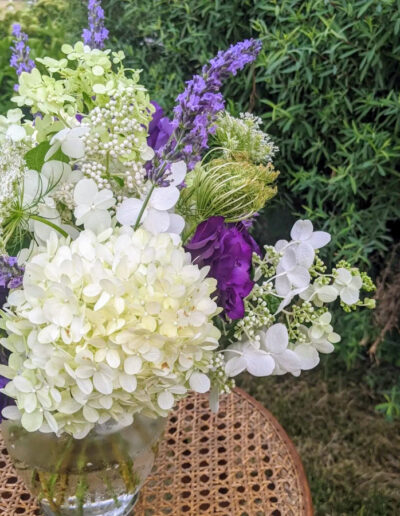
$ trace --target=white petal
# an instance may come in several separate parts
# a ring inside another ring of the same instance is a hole
[[[352,277],[351,272],[344,268],[339,268],[337,271],[337,276],[336,281],[340,284],[346,285],[350,283],[352,279]]]
[[[315,348],[309,345],[305,344],[297,345],[294,350],[295,354],[299,357],[301,365],[301,369],[306,370],[312,369],[317,366],[320,360],[318,352]]]
[[[119,223],[123,225],[133,226],[136,222],[143,205],[143,201],[139,199],[134,198],[130,198],[123,201],[116,211],[116,218]]]
[[[114,349],[111,349],[107,351],[106,358],[108,365],[112,368],[118,368],[120,364],[120,357],[118,351]]]
[[[76,159],[84,158],[85,152],[85,146],[82,140],[78,138],[71,138],[64,141],[61,145],[61,149],[63,153],[69,157]]]
[[[186,175],[187,169],[185,162],[182,160],[177,162],[176,162],[171,165],[171,175],[170,177],[172,178],[170,184],[173,186],[179,186],[184,180]]]
[[[13,379],[13,383],[16,388],[19,392],[25,393],[29,393],[34,391],[33,385],[32,385],[31,381],[26,378],[22,376],[17,376]]]
[[[150,198],[150,203],[152,207],[158,210],[164,211],[173,208],[177,202],[179,198],[180,193],[178,189],[174,186],[170,186],[166,187],[159,187],[154,190]]]
[[[288,248],[282,257],[279,263],[280,266],[286,271],[287,271],[291,270],[295,268],[297,264],[297,258],[295,250],[292,248]]]
[[[144,228],[150,232],[154,234],[162,233],[167,231],[169,226],[169,213],[164,211],[160,211],[151,207],[148,211],[143,223]]]
[[[271,375],[273,371],[275,366],[275,362],[273,358],[269,355],[260,352],[256,350],[247,350],[245,353],[245,357],[247,364],[247,368],[248,372],[254,376],[260,377],[267,376]]]
[[[301,362],[298,356],[294,351],[287,349],[282,353],[275,356],[275,360],[281,368],[288,372],[293,372],[297,371],[301,369]]]
[[[97,422],[99,418],[99,414],[97,410],[87,405],[86,404],[83,408],[83,415],[86,420],[91,423],[95,423]]]
[[[211,385],[209,377],[206,374],[198,372],[194,372],[191,376],[189,380],[189,383],[192,390],[198,393],[204,393],[209,391]]]
[[[280,239],[282,240],[277,241],[275,245],[275,248],[277,252],[281,252],[283,248],[287,246],[288,245],[288,241],[286,240]]]
[[[56,433],[58,430],[58,424],[55,418],[50,412],[46,411],[45,410],[44,415],[45,419],[47,423],[53,432]]]
[[[111,394],[113,390],[113,384],[110,378],[106,375],[100,371],[99,371],[94,374],[93,378],[93,382],[96,389],[101,393],[107,395]]]
[[[309,285],[310,281],[310,275],[307,269],[303,267],[299,266],[294,269],[294,270],[289,272],[288,274],[288,278],[296,288],[305,288]]]
[[[287,329],[285,325],[281,323],[278,323],[273,325],[267,330],[263,344],[267,350],[273,353],[281,353],[287,348],[288,344],[288,334]]]
[[[38,410],[30,414],[26,413],[25,412],[22,416],[21,421],[22,426],[28,431],[30,432],[34,432],[38,430],[41,426],[43,422],[43,413]]]
[[[313,345],[319,352],[324,353],[329,353],[333,352],[335,348],[334,347],[332,343],[331,343],[326,339],[320,339],[312,342]]]
[[[329,233],[322,231],[314,231],[308,241],[308,243],[310,243],[314,249],[318,249],[323,247],[329,243],[331,239],[331,235]]]
[[[284,297],[290,292],[291,287],[291,283],[290,281],[286,275],[278,277],[277,277],[275,281],[275,286],[277,294]]]
[[[313,230],[313,226],[310,220],[297,220],[292,229],[290,234],[292,239],[296,241],[302,241],[306,240],[312,236]]]
[[[26,134],[25,128],[21,126],[16,124],[11,124],[8,128],[6,132],[6,136],[11,139],[15,142],[18,142],[25,138]]]
[[[107,229],[111,227],[111,216],[109,212],[105,210],[99,210],[95,209],[97,210],[93,210],[85,216],[84,215],[83,221],[85,229],[90,230],[97,234],[99,234]]]
[[[124,362],[124,369],[127,374],[132,375],[136,374],[140,372],[142,368],[142,359],[138,356],[131,356],[127,358],[126,358]]]
[[[111,207],[115,204],[115,200],[113,197],[113,193],[110,191],[112,190],[104,189],[98,192],[94,199],[94,203],[98,209],[107,209]]]
[[[361,276],[357,275],[358,276],[352,276],[352,278],[350,284],[351,287],[357,289],[361,289],[362,285],[362,280]]]
[[[66,163],[55,160],[50,160],[44,164],[41,171],[41,175],[47,178],[50,184],[59,184],[64,181],[67,180],[72,171],[70,165]]]
[[[83,204],[84,205],[90,204],[98,192],[97,186],[94,180],[85,178],[79,181],[76,185],[74,191],[74,200],[77,205]]]
[[[137,380],[135,376],[126,374],[122,372],[119,376],[119,381],[122,389],[129,393],[131,393],[135,391],[137,387]]]
[[[164,410],[168,410],[172,408],[174,404],[174,397],[170,392],[166,391],[158,394],[157,401],[159,406]]]
[[[246,359],[242,356],[233,356],[233,357],[229,359],[226,363],[225,368],[225,372],[227,376],[232,377],[236,376],[245,370],[247,366],[247,362]]]
[[[13,405],[3,408],[3,409],[1,413],[4,418],[12,420],[17,420],[21,419],[21,414],[19,410],[15,405]]]
[[[185,221],[183,217],[177,214],[171,213],[169,215],[169,226],[167,230],[168,232],[180,235],[182,232],[185,226]]]
[[[340,297],[344,304],[351,305],[355,303],[359,300],[359,290],[351,287],[346,287],[340,291]]]
[[[323,285],[325,286],[320,287],[317,292],[318,298],[325,303],[327,303],[335,301],[338,295],[338,293],[337,289],[332,286],[327,285]]]
[[[312,246],[306,242],[302,242],[297,245],[295,252],[296,252],[297,263],[302,266],[308,269],[310,268],[314,261],[315,254]]]

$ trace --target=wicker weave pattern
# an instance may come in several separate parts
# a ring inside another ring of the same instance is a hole
[[[206,396],[193,395],[181,402],[170,418],[153,474],[142,490],[140,499],[135,511],[135,516],[187,515],[192,516],[212,515],[221,516],[312,516],[312,507],[308,486],[300,460],[292,444],[280,426],[270,414],[252,398],[238,389],[222,399],[219,414],[211,414]],[[4,446],[1,441],[0,472],[0,515],[40,514],[37,506],[23,484],[16,476]]]

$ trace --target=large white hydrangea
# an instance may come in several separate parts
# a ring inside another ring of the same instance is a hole
[[[16,400],[17,408],[7,408],[7,416],[21,417],[22,425],[29,431],[66,432],[81,439],[96,425],[112,420],[122,425],[130,425],[136,412],[148,415],[166,415],[177,399],[184,396],[188,389],[207,391],[211,385],[207,376],[214,349],[218,346],[219,332],[210,320],[219,311],[212,297],[217,281],[206,277],[208,270],[192,264],[188,253],[167,234],[152,235],[142,228],[134,232],[130,227],[110,229],[98,235],[89,230],[83,231],[74,242],[52,234],[46,246],[38,247],[26,264],[23,287],[10,294],[2,323],[9,336],[1,340],[1,344],[11,351],[8,367],[2,366],[1,373],[12,379],[3,391]]]

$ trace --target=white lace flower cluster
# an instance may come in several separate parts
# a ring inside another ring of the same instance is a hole
[[[85,145],[85,160],[80,166],[84,174],[95,180],[99,187],[112,187],[107,177],[120,178],[123,182],[127,192],[137,191],[142,184],[145,171],[142,164],[154,156],[154,151],[146,144],[147,129],[151,116],[150,110],[137,104],[136,97],[138,93],[131,87],[126,88],[121,85],[120,89],[109,101],[104,107],[96,106],[81,123],[88,129],[82,140]],[[117,185],[113,183],[114,189]]]
[[[5,417],[21,417],[22,424],[28,431],[67,432],[77,438],[83,438],[94,426],[112,420],[124,425],[130,424],[135,413],[142,412],[147,415],[166,415],[177,399],[184,396],[189,389],[205,392],[211,387],[208,372],[214,365],[213,358],[220,334],[211,319],[220,311],[211,296],[216,287],[216,280],[206,277],[208,270],[192,264],[189,255],[166,234],[152,235],[143,228],[136,231],[126,227],[108,230],[97,236],[92,231],[84,231],[72,242],[52,233],[45,246],[37,247],[26,264],[23,289],[15,290],[9,297],[3,324],[9,336],[1,340],[1,344],[11,351],[9,366],[1,366],[0,374],[12,379],[3,391],[16,400],[16,407],[5,409]]]
[[[316,366],[320,360],[319,353],[331,353],[334,349],[334,344],[340,341],[340,336],[334,332],[331,323],[332,316],[324,305],[340,298],[344,309],[357,305],[373,307],[373,300],[369,299],[360,300],[360,290],[372,291],[373,285],[369,278],[363,278],[358,269],[340,266],[330,274],[323,272],[326,268],[316,254],[316,250],[330,242],[330,234],[320,231],[314,231],[310,220],[298,220],[291,230],[292,241],[281,240],[272,248],[266,246],[266,256],[262,259],[254,255],[255,279],[261,280],[261,284],[256,284],[251,293],[245,301],[246,316],[236,323],[234,337],[240,341],[229,345],[225,353],[226,363],[225,369],[228,376],[235,376],[245,370],[256,376],[280,375],[288,372],[296,376],[303,370],[307,370]]]

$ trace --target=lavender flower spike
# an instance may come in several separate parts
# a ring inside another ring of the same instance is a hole
[[[12,25],[12,34],[15,38],[13,41],[13,45],[11,46],[12,54],[10,61],[10,65],[15,69],[18,76],[20,76],[22,72],[30,72],[35,66],[34,61],[29,57],[30,53],[30,48],[27,44],[28,38],[27,34],[22,31],[20,24],[17,23]],[[14,85],[14,90],[18,91],[18,84]]]
[[[18,265],[16,257],[10,257],[6,255],[0,255],[0,310],[5,303],[8,293],[9,289],[17,288],[22,285],[23,277],[24,273],[24,269]]]
[[[85,28],[82,33],[82,37],[85,44],[89,45],[93,49],[100,49],[104,48],[104,41],[108,38],[109,32],[104,25],[104,11],[101,5],[101,0],[88,0],[88,28]]]
[[[208,64],[203,67],[201,75],[196,75],[187,83],[184,92],[178,96],[172,123],[174,133],[165,146],[157,152],[152,169],[148,174],[149,179],[157,178],[158,183],[162,181],[163,171],[167,172],[166,162],[182,159],[186,162],[188,170],[192,170],[197,162],[201,159],[201,152],[207,148],[208,136],[215,131],[215,123],[218,113],[224,109],[225,103],[222,95],[219,91],[225,79],[241,70],[245,65],[254,61],[263,46],[259,40],[249,39],[231,46],[228,50],[219,52]]]

